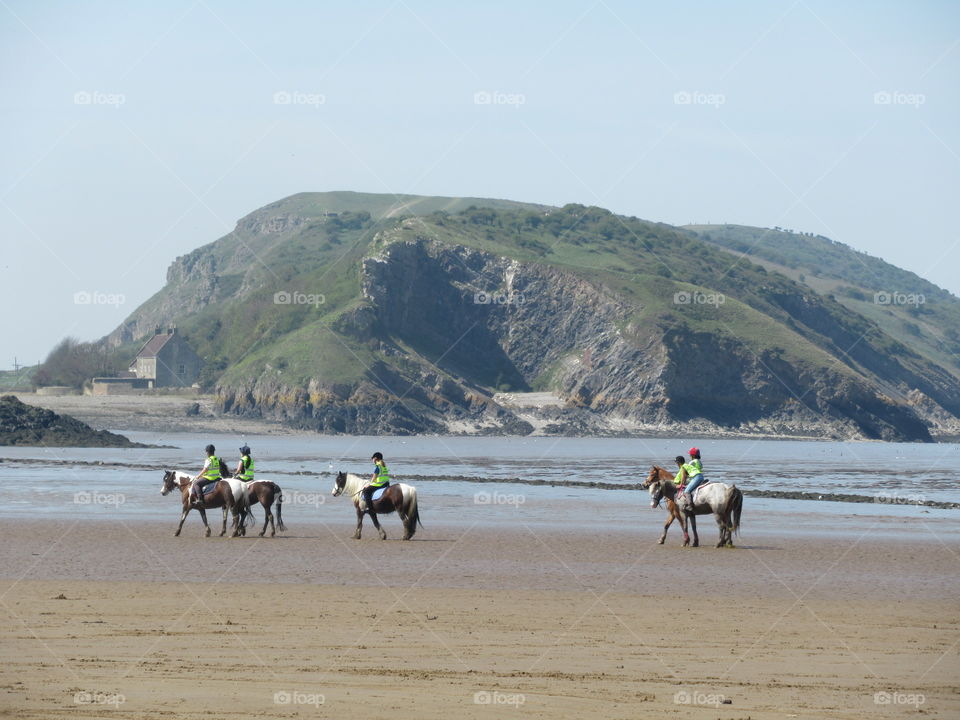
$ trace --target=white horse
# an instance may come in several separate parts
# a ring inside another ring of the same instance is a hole
[[[379,524],[377,513],[385,514],[396,511],[404,526],[404,540],[412,539],[418,524],[422,527],[419,516],[416,487],[402,483],[390,484],[378,499],[372,500],[371,507],[367,507],[361,495],[361,491],[367,483],[367,479],[354,473],[338,472],[332,492],[334,497],[344,494],[352,497],[357,514],[357,526],[353,539],[360,539],[363,518],[364,514],[370,514],[373,523],[379,534],[381,539],[386,540],[386,534]]]
[[[225,535],[228,509],[233,513],[234,538],[239,534],[239,514],[249,509],[248,495],[243,481],[233,478],[222,478],[218,483],[225,483],[226,493],[217,487],[204,496],[197,508],[206,529],[205,536],[209,537],[212,533],[206,518],[205,508],[223,507],[223,522],[220,536]],[[181,490],[182,504],[182,512],[175,536],[179,536],[186,517],[192,507],[190,500],[190,489],[194,476],[188,472],[168,470],[164,472],[160,495],[165,496],[175,488]]]

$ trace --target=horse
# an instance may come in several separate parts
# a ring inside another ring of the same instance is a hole
[[[244,495],[241,481],[231,478],[218,480],[213,490],[204,494],[201,502],[197,507],[206,529],[205,536],[211,536],[211,529],[207,522],[205,509],[223,507],[223,523],[220,537],[224,536],[226,532],[227,514],[228,508],[233,515],[234,537],[239,536],[239,511],[244,505]],[[186,517],[193,506],[190,500],[190,487],[194,477],[189,473],[171,470],[165,470],[161,488],[161,495],[165,496],[175,488],[180,488],[182,499],[182,512],[175,536],[179,536]]]
[[[693,512],[690,517],[693,533],[693,547],[699,547],[695,516],[713,513],[720,530],[720,538],[716,547],[733,547],[732,535],[739,532],[742,504],[742,492],[734,485],[711,482],[695,490]],[[665,497],[669,515],[657,544],[663,544],[668,530],[674,519],[679,520],[684,536],[683,546],[691,545],[686,526],[686,513],[677,500],[677,487],[674,483],[674,475],[665,469],[658,466],[653,466],[642,486],[649,491],[651,498],[651,508],[657,508]]]
[[[403,540],[410,540],[414,535],[418,524],[423,527],[420,521],[416,489],[411,485],[399,483],[389,485],[380,498],[374,500],[368,509],[360,493],[367,481],[358,474],[338,472],[332,492],[334,498],[345,493],[352,497],[357,514],[357,526],[353,538],[360,539],[364,514],[369,514],[382,540],[386,540],[386,532],[381,528],[376,513],[388,514],[396,511],[404,526]]]
[[[252,513],[252,506],[258,502],[265,509],[265,519],[259,536],[263,537],[269,524],[271,528],[271,537],[275,536],[277,529],[282,532],[287,529],[282,520],[282,507],[283,497],[281,487],[276,483],[265,480],[256,480],[247,482],[242,481],[244,502],[240,511],[239,534],[245,535],[245,522],[248,515],[253,528],[256,524],[256,520]],[[270,508],[273,504],[276,499],[276,524]]]

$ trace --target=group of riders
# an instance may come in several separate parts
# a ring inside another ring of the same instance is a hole
[[[201,470],[193,479],[190,490],[190,502],[202,506],[203,488],[208,485],[214,484],[225,477],[229,477],[226,465],[220,457],[216,455],[215,445],[210,444],[205,447],[206,459]],[[375,452],[371,458],[375,464],[371,478],[361,491],[366,506],[370,507],[373,493],[382,488],[389,487],[390,477],[388,468],[381,452]],[[245,445],[239,448],[240,458],[232,477],[247,482],[254,481],[255,469],[250,447]]]
[[[681,455],[674,457],[679,470],[673,482],[682,493],[685,501],[683,505],[687,512],[693,512],[693,495],[696,489],[705,482],[700,450],[696,446],[688,450],[689,462]],[[200,472],[195,476],[191,485],[190,496],[191,503],[202,504],[201,500],[205,486],[218,481],[227,475],[227,467],[220,457],[216,455],[215,445],[210,444],[205,447],[206,459]],[[362,489],[361,493],[367,507],[371,506],[373,493],[390,485],[390,474],[381,452],[375,452],[371,457],[375,464],[370,480]],[[255,469],[250,447],[245,445],[239,448],[240,458],[232,477],[248,482],[254,481]]]

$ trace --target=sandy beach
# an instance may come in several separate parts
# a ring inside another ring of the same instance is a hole
[[[351,522],[341,523],[300,523],[278,538],[201,538],[199,519],[189,518],[182,537],[172,538],[173,523],[87,520],[7,520],[0,529],[0,601],[3,607],[0,712],[10,717],[239,718],[292,717],[435,718],[525,717],[860,718],[865,716],[951,718],[960,715],[960,620],[957,601],[959,544],[955,536],[881,520],[829,536],[778,533],[764,525],[732,550],[682,549],[676,535],[659,547],[645,529],[507,525],[445,524],[422,530],[412,542],[401,542],[395,517],[385,523],[391,539],[350,540]]]

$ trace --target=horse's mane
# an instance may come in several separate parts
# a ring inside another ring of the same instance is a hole
[[[359,492],[362,487],[366,484],[366,478],[358,474],[349,472],[345,473],[346,479],[343,492],[346,495],[354,495]]]

